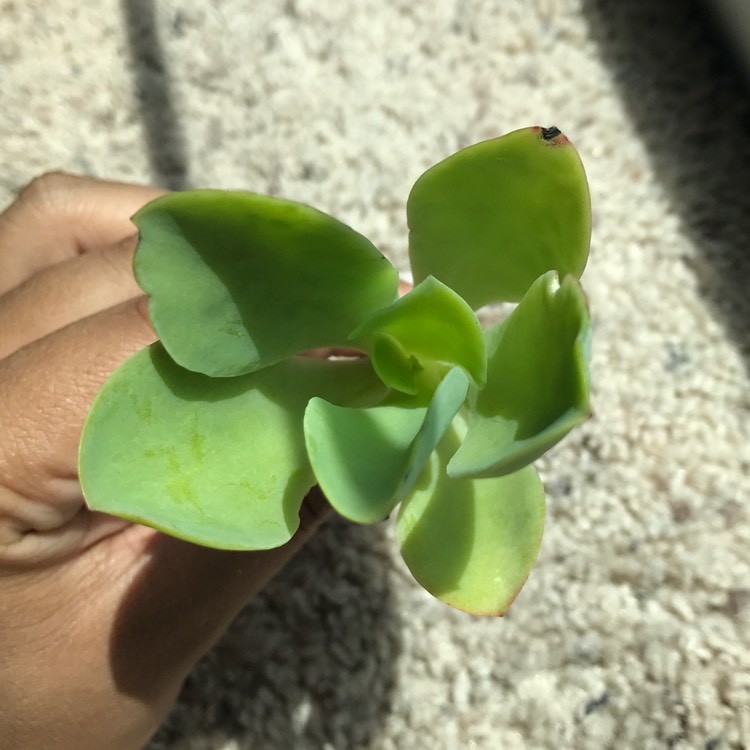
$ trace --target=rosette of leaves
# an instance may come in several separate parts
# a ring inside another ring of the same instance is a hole
[[[297,529],[302,498],[317,482],[337,512],[357,523],[381,522],[398,507],[397,535],[405,562],[419,583],[449,605],[477,614],[503,615],[526,579],[540,547],[545,511],[544,491],[532,463],[589,414],[588,357],[591,318],[578,280],[586,264],[590,237],[590,203],[584,171],[575,149],[557,129],[534,127],[468,147],[428,170],[415,184],[408,199],[409,251],[416,287],[399,300],[397,270],[365,237],[331,217],[299,203],[249,193],[203,190],[169,194],[147,205],[133,217],[141,236],[134,263],[136,278],[150,300],[150,316],[161,341],[129,358],[107,381],[91,408],[80,443],[80,479],[88,505],[203,545],[235,550],[266,549],[285,544]],[[518,303],[506,319],[483,331],[474,311],[494,301]],[[367,356],[327,360],[302,355],[317,347],[351,347]]]

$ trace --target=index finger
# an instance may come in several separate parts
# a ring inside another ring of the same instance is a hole
[[[136,230],[129,218],[146,203],[165,193],[163,189],[132,184],[106,181],[58,172],[53,172],[34,179],[22,190],[17,199],[0,216],[0,295],[20,284],[41,269],[95,249],[113,245]]]
[[[32,561],[38,561],[40,554],[53,557],[81,540],[69,534],[69,525],[82,511],[84,504],[77,478],[77,452],[82,426],[94,397],[108,376],[123,360],[157,339],[148,318],[146,297],[140,297],[80,320],[24,347],[0,362],[0,424],[3,430],[0,445],[0,563],[23,559],[33,552]],[[85,533],[87,526],[80,524],[75,529]]]

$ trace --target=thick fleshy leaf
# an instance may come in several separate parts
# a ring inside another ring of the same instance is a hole
[[[469,431],[448,466],[448,473],[454,477],[490,477],[510,473],[538,458],[590,415],[588,366],[591,322],[584,295],[577,280],[569,275],[559,284],[556,273],[552,271],[539,278],[509,317],[486,332],[488,359],[487,383],[483,389],[471,389],[468,400]]]
[[[305,436],[309,458],[317,481],[333,508],[341,515],[358,523],[374,523],[387,517],[395,504],[394,495],[406,471],[409,458],[409,448],[425,418],[426,408],[422,407],[378,406],[368,409],[356,409],[335,406],[320,398],[315,398],[310,401],[305,414]]]
[[[396,499],[399,503],[412,489],[433,452],[448,431],[454,418],[467,397],[470,382],[463,370],[454,367],[445,377],[436,390],[422,425],[411,446],[408,467],[396,494]]]
[[[309,398],[319,394],[337,403],[367,405],[383,397],[384,390],[366,360],[333,362],[297,357],[258,372],[235,378],[212,378],[183,369],[171,360],[159,343],[129,358],[110,378],[96,398],[85,425],[80,448],[79,474],[86,499],[91,508],[127,518],[197,543],[224,549],[264,549],[278,546],[289,540],[298,526],[298,513],[303,498],[315,481],[305,451],[302,420]]]
[[[390,405],[361,409],[336,406],[320,398],[313,398],[306,409],[304,425],[308,455],[318,483],[331,504],[338,513],[358,523],[374,523],[387,517],[396,505],[410,490],[436,446],[449,427],[456,413],[465,400],[468,389],[468,378],[460,368],[454,368],[446,376],[436,390],[428,408],[404,405]]]
[[[532,465],[504,477],[488,479],[450,479],[445,472],[445,463],[459,444],[458,430],[454,427],[447,434],[427,465],[412,494],[403,501],[398,513],[397,530],[403,558],[417,581],[432,594],[453,607],[473,614],[498,616],[504,614],[522,587],[534,563],[541,543],[545,513],[544,488]]]
[[[335,219],[305,205],[262,195],[214,190],[199,190],[167,195],[148,204],[133,217],[141,235],[134,265],[137,281],[151,298],[150,316],[163,345],[177,363],[191,370],[215,376],[233,376],[250,372],[311,348],[344,345],[348,334],[376,310],[391,303],[397,296],[398,272],[366,238]]]
[[[411,263],[416,282],[433,275],[453,289],[475,309],[494,301],[519,301],[536,278],[550,270],[581,277],[588,255],[591,228],[590,199],[584,170],[574,146],[555,128],[545,129],[536,127],[516,131],[501,137],[470,146],[431,168],[418,179],[411,192],[407,206]]]
[[[428,277],[407,294],[389,306],[378,311],[350,335],[350,341],[355,345],[368,351],[376,371],[386,384],[406,393],[416,394],[425,386],[432,391],[448,369],[459,365],[479,384],[483,384],[486,376],[485,346],[482,328],[473,311],[459,295],[435,278]]]

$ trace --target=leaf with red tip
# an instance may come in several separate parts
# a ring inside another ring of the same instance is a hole
[[[520,300],[536,278],[550,270],[581,277],[588,255],[591,230],[590,199],[584,170],[574,146],[556,129],[536,128],[523,129],[466,148],[432,167],[419,178],[412,189],[407,205],[410,255],[415,282],[432,275],[453,289],[475,309],[492,302]]]
[[[473,614],[498,616],[505,613],[523,585],[534,563],[541,543],[545,513],[544,491],[535,469],[531,466],[503,477],[488,479],[451,479],[445,472],[445,463],[461,441],[455,426],[446,436],[426,467],[412,494],[403,501],[399,510],[397,531],[403,558],[416,580],[428,591],[449,605]]]

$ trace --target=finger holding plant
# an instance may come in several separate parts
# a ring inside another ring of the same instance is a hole
[[[407,206],[410,258],[416,286],[398,300],[398,272],[367,239],[340,222],[305,205],[255,194],[200,190],[159,197],[134,216],[141,235],[134,266],[137,280],[150,299],[150,317],[161,340],[127,360],[108,380],[92,406],[80,445],[80,479],[89,506],[203,545],[226,549],[268,549],[282,545],[295,534],[302,499],[318,483],[337,512],[357,523],[378,523],[397,509],[397,534],[406,565],[428,591],[454,607],[478,614],[503,615],[528,576],[540,546],[545,514],[544,491],[532,463],[590,414],[588,364],[591,322],[579,280],[587,261],[591,227],[589,196],[584,170],[573,146],[558,130],[535,127],[471,146],[431,168],[414,185]],[[474,311],[495,301],[518,303],[507,319],[483,331]],[[363,351],[367,357],[321,360],[299,355],[321,346]]]

